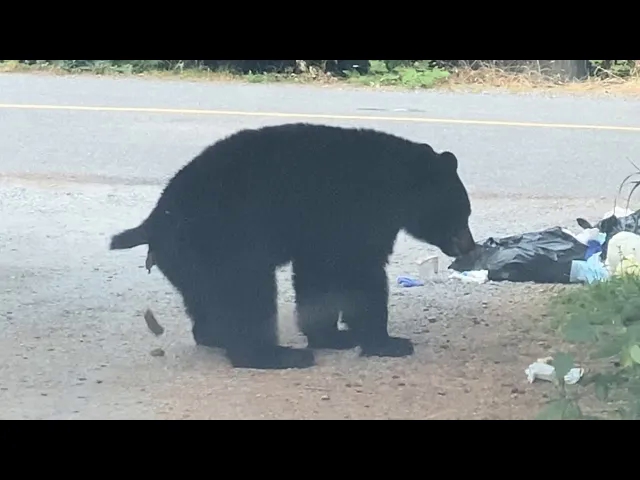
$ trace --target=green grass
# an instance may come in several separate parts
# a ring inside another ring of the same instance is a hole
[[[371,60],[371,66],[370,73],[365,75],[361,75],[354,71],[348,73],[348,82],[372,86],[400,86],[413,89],[420,88],[431,88],[442,82],[450,77],[450,72],[442,69],[431,67],[425,62],[417,62],[411,65],[397,65],[389,64],[379,60]]]
[[[448,71],[431,67],[424,61],[410,64],[386,65],[390,62],[373,60],[370,73],[361,76],[356,72],[345,72],[345,77],[327,74],[316,68],[304,73],[285,72],[281,73],[258,73],[252,72],[244,75],[227,69],[218,69],[213,71],[198,65],[189,64],[179,61],[147,60],[69,60],[37,61],[32,64],[26,64],[13,60],[0,61],[0,72],[39,71],[62,74],[67,73],[79,74],[86,73],[102,75],[141,75],[165,77],[178,76],[182,78],[217,80],[240,80],[252,83],[342,83],[375,87],[400,87],[410,89],[421,89],[434,87],[451,76]]]
[[[552,326],[575,351],[570,354],[563,352],[559,354],[561,367],[556,367],[558,377],[562,378],[575,362],[592,370],[580,383],[580,388],[566,387],[559,381],[558,394],[540,414],[539,418],[578,419],[586,418],[595,419],[607,418],[640,419],[640,278],[631,275],[617,276],[607,281],[590,285],[566,289],[551,301],[549,310]],[[584,405],[588,405],[589,414],[585,413]]]

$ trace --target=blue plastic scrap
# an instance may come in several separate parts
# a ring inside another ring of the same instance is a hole
[[[424,282],[418,279],[406,276],[399,276],[397,279],[397,283],[403,287],[407,287],[424,286]]]
[[[587,250],[584,257],[585,260],[589,259],[593,255],[602,251],[602,243],[605,243],[598,240],[589,240],[587,243]]]
[[[599,252],[589,257],[586,261],[581,261],[577,260],[572,262],[571,266],[570,279],[570,283],[586,283],[591,284],[595,282],[600,282],[605,280],[610,277],[608,270],[605,268],[600,259],[600,252]]]

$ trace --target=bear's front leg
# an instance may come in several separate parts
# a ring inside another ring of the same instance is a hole
[[[366,268],[351,268],[345,271],[342,276],[344,288],[342,298],[342,305],[343,321],[348,325],[360,347],[362,356],[401,357],[412,355],[414,351],[413,343],[408,339],[388,336],[388,282],[384,266],[374,266]]]

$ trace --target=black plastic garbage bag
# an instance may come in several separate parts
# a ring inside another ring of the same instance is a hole
[[[488,270],[488,280],[499,281],[548,283],[569,283],[572,261],[577,260],[583,260],[588,247],[580,242],[576,238],[559,227],[554,227],[538,232],[530,232],[519,235],[495,239],[491,237],[481,244],[477,244],[477,248],[468,254],[458,258],[448,267],[459,272],[478,270]]]
[[[614,215],[604,218],[593,225],[583,218],[577,218],[578,225],[584,229],[596,228],[601,232],[606,234],[606,239],[603,245],[601,259],[605,260],[607,256],[609,240],[616,234],[622,231],[626,231],[638,234],[640,234],[640,209],[627,216],[623,217],[617,217]]]

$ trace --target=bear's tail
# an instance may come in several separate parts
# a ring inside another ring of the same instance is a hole
[[[142,245],[149,243],[147,235],[143,224],[137,227],[123,231],[120,233],[113,236],[110,243],[110,250],[127,249]]]

